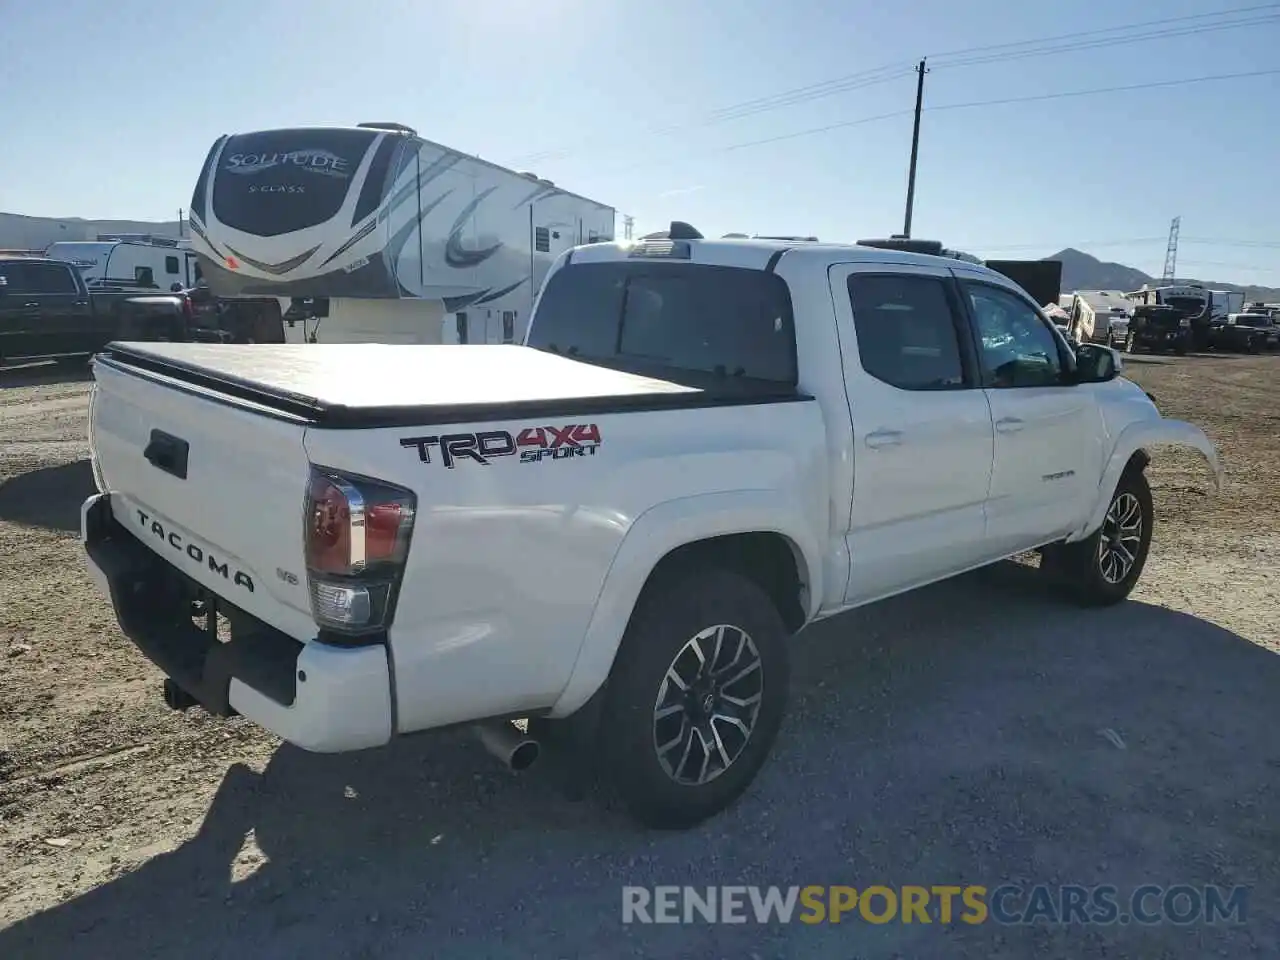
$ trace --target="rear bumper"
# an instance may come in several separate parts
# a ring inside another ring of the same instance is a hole
[[[113,517],[109,494],[96,494],[82,504],[81,531],[91,577],[111,602],[122,632],[149,659],[212,714],[226,716],[239,713],[301,748],[319,752],[339,752],[381,745],[390,739],[393,728],[387,651],[380,645],[352,648],[336,647],[313,640],[303,643],[213,597],[213,602],[232,620],[232,640],[224,642],[197,626],[191,619],[191,600],[201,589],[124,529]]]

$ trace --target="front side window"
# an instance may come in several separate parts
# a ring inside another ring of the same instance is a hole
[[[979,283],[966,283],[965,287],[979,339],[980,359],[984,380],[989,386],[1000,388],[1046,386],[1058,386],[1064,383],[1064,365],[1058,338],[1035,310],[1024,300],[1001,288]]]
[[[72,270],[62,265],[50,263],[28,263],[27,267],[28,275],[28,288],[26,292],[48,294],[76,294],[78,290]]]
[[[945,283],[941,278],[901,274],[872,275],[854,274],[848,280],[860,361],[864,370],[880,381],[905,390],[953,389],[964,385],[964,375],[955,320]]]

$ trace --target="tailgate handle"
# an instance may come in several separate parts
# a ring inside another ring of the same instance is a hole
[[[157,429],[152,429],[149,442],[144,451],[144,456],[153,466],[184,481],[187,477],[187,469],[189,445],[186,441]]]

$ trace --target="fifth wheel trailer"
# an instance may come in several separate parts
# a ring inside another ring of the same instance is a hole
[[[287,316],[304,316],[305,339],[315,342],[520,342],[540,286],[554,258],[571,247],[614,239],[614,208],[567,191],[532,174],[513,171],[422,138],[403,125],[378,123],[344,127],[290,128],[221,136],[212,146],[196,184],[189,213],[193,245],[211,290],[221,297],[275,296],[295,305]],[[289,339],[303,338],[295,326]]]

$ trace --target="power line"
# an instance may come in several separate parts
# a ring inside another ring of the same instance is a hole
[[[1144,21],[1087,31],[1073,31],[1069,33],[1032,40],[1016,41],[961,49],[931,54],[929,59],[942,60],[951,56],[967,55],[982,51],[991,51],[1028,45],[1029,44],[1071,39],[1088,36],[1095,36],[1120,31],[1222,16],[1231,16],[1243,13],[1280,8],[1280,2],[1225,9],[1224,10]]]
[[[1022,59],[1109,47],[1124,44],[1198,35],[1223,30],[1262,25],[1280,22],[1280,13],[1221,23],[1197,25],[1146,33],[1076,42],[1062,43],[1021,51],[985,56],[977,56],[941,64],[943,69],[1009,62]]]
[[[1205,260],[1192,260],[1180,259],[1178,263],[1182,266],[1206,266],[1221,267],[1246,271],[1269,272],[1276,272],[1277,268],[1276,264],[1264,267],[1228,262]]]
[[[1167,238],[1162,236],[1141,238],[1101,241],[1074,241],[1064,245],[1059,241],[1040,243],[1008,244],[992,244],[972,243],[960,244],[962,246],[994,251],[1014,251],[1071,247],[1076,249],[1108,247],[1133,246],[1166,242]]]
[[[936,105],[924,107],[924,111],[944,111],[1043,101],[1101,94],[1180,86],[1200,83],[1280,74],[1280,69],[1263,70],[1124,85],[1014,97]],[[727,146],[719,149],[726,151],[809,136],[889,118],[912,114],[911,109],[835,123],[767,138]]]
[[[1232,246],[1259,249],[1280,249],[1280,240],[1242,240],[1195,238],[1182,238],[1182,243],[1189,243],[1220,246]]]
[[[964,67],[1110,46],[1121,43],[1133,43],[1280,22],[1280,3],[1270,3],[1210,12],[1158,19],[1040,38],[965,48],[934,56],[944,60],[942,67]],[[698,119],[682,124],[659,126],[636,132],[641,135],[663,135],[722,123],[768,111],[886,83],[913,74],[915,65],[899,62],[838,77],[712,110]],[[512,161],[523,163],[542,162],[572,156],[572,151],[554,150],[523,155]],[[1191,24],[1187,21],[1226,17],[1263,10],[1278,11],[1270,15],[1226,22]],[[1121,36],[1104,36],[1138,29],[1161,26],[1165,29]],[[1180,23],[1185,25],[1171,28],[1167,25]],[[946,57],[958,57],[948,64]],[[1034,49],[1015,50],[1019,47]]]
[[[967,109],[1069,98],[1101,94],[1180,86],[1200,83],[1280,74],[1280,68],[1274,69],[1198,77],[1034,95],[928,106],[923,111],[937,111]],[[708,156],[795,139],[911,115],[915,112],[909,108],[834,123],[779,135],[731,144],[706,150],[683,154],[674,158],[648,158],[625,166],[601,171],[606,174],[619,174],[641,169],[648,169],[684,162],[691,157]]]

